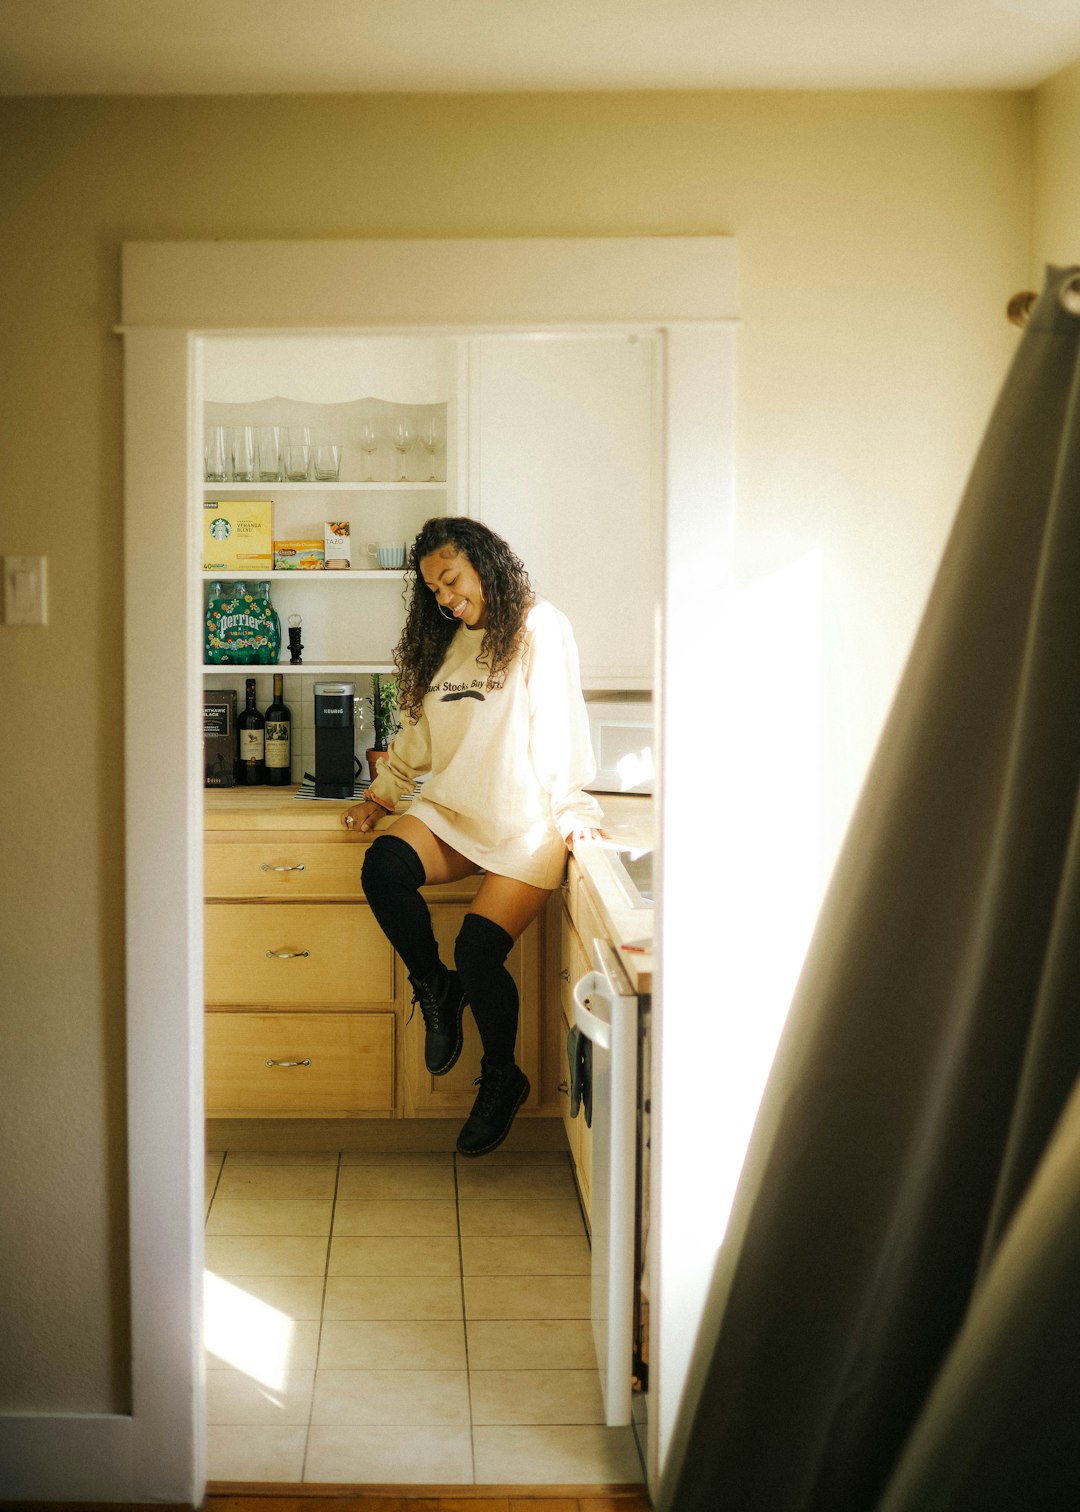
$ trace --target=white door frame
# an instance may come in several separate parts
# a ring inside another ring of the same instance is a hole
[[[735,247],[729,238],[635,238],[602,240],[132,243],[123,248],[123,333],[125,340],[125,731],[128,1068],[133,1369],[131,1418],[111,1419],[131,1455],[73,1493],[74,1465],[38,1495],[201,1503],[205,1475],[204,1384],[200,1341],[203,1207],[201,764],[194,708],[201,686],[196,498],[202,498],[197,346],[200,336],[250,331],[464,334],[503,330],[595,330],[648,325],[662,332],[666,368],[661,420],[666,508],[659,633],[661,814],[664,836],[672,834],[694,790],[686,741],[667,713],[700,692],[700,666],[677,655],[678,644],[700,644],[702,610],[686,579],[698,563],[729,558],[733,486],[733,323],[736,316]],[[671,1298],[672,1367],[663,1355],[668,1304],[664,1246],[654,1242],[654,1310],[661,1354],[654,1339],[650,1432],[666,1444],[681,1382],[678,1325],[687,1297]],[[659,923],[665,956],[714,927],[698,888],[665,873],[660,882]],[[654,1001],[658,1050],[653,1089],[654,1120],[664,1117],[664,1024],[679,1017],[678,1000],[666,1001],[662,980]],[[653,1198],[660,1234],[681,1235],[680,1220],[664,1209],[663,1143],[654,1140]],[[709,616],[725,586],[712,578]],[[681,1138],[670,1124],[672,1148],[682,1158]]]

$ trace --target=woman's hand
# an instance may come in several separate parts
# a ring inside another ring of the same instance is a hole
[[[597,841],[610,838],[605,830],[599,827],[587,825],[577,825],[565,838],[565,842],[569,850],[573,852],[575,845],[579,841]]]
[[[365,799],[361,803],[352,805],[341,814],[340,823],[345,829],[367,833],[371,832],[379,818],[386,817],[388,812],[384,806],[370,799]]]

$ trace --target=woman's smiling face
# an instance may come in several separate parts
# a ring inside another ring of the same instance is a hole
[[[479,577],[468,557],[453,545],[448,545],[421,559],[419,564],[421,577],[428,588],[435,594],[436,600],[443,610],[470,628],[482,628],[486,626],[486,606]]]

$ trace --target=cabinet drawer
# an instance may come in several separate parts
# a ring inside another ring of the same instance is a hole
[[[393,1111],[393,1013],[285,1014],[212,1013],[205,1016],[205,1078],[207,1114],[258,1115],[299,1114],[310,1115]]]
[[[209,898],[361,898],[360,873],[366,846],[349,842],[321,842],[305,835],[273,841],[208,843],[204,849],[205,895]]]
[[[211,903],[205,907],[205,993],[207,1004],[234,1006],[324,1006],[394,1001],[394,961],[392,949],[365,904]]]
[[[586,957],[583,945],[569,916],[564,908],[560,920],[560,998],[563,1015],[569,1023],[573,1023],[573,988],[576,983],[591,967]]]
[[[580,1130],[584,1122],[584,1110],[580,1107],[576,1117],[571,1116],[571,1102],[569,1089],[571,1080],[568,1052],[568,1039],[570,1024],[564,1015],[559,1016],[561,1029],[559,1071],[559,1104],[565,1131],[572,1158],[576,1167],[580,1162]]]

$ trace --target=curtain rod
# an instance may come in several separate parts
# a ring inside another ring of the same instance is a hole
[[[1011,297],[1006,307],[1007,319],[1021,330],[1026,325],[1032,309],[1039,296],[1035,291],[1023,291]],[[1063,308],[1070,313],[1080,315],[1080,275],[1070,278],[1059,290],[1059,300]]]

